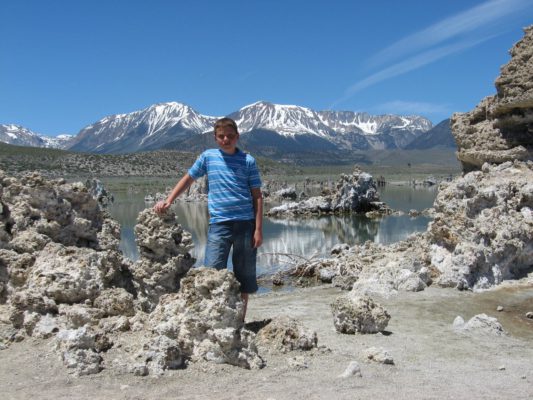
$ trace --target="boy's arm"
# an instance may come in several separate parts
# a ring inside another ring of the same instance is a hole
[[[166,211],[172,204],[174,200],[190,187],[194,180],[187,172],[180,180],[176,185],[169,195],[165,201],[160,201],[154,205],[154,210],[158,213],[162,213]]]
[[[262,193],[260,188],[252,188],[251,191],[253,202],[254,211],[255,217],[255,229],[253,239],[253,247],[256,248],[260,247],[263,241],[262,229],[263,217],[263,200]]]

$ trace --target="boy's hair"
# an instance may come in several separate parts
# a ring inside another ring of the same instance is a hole
[[[232,119],[227,117],[225,117],[216,121],[215,125],[214,126],[214,132],[216,135],[217,129],[225,127],[229,127],[233,128],[236,133],[239,134],[236,122]]]

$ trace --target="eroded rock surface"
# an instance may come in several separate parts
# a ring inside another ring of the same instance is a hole
[[[166,293],[176,292],[179,288],[180,280],[194,264],[196,260],[189,255],[193,247],[191,234],[183,229],[177,222],[176,216],[171,210],[159,216],[152,208],[147,208],[139,214],[135,228],[136,241],[139,251],[140,258],[132,267],[132,271],[139,284],[139,297],[143,304],[143,309],[152,310],[157,304],[159,297]]]
[[[154,311],[150,314],[149,323],[155,336],[151,339],[147,347],[151,349],[144,358],[148,363],[152,357],[149,353],[162,344],[167,348],[169,338],[175,348],[173,353],[180,356],[172,358],[167,368],[182,367],[187,360],[197,361],[204,360],[219,363],[227,363],[246,368],[261,368],[264,363],[257,353],[253,340],[255,336],[252,332],[243,329],[243,306],[240,296],[240,285],[231,272],[205,268],[195,268],[182,281],[182,285],[178,293],[163,296]]]
[[[479,170],[485,162],[499,164],[508,161],[520,160],[524,161],[533,159],[533,26],[525,28],[525,36],[510,51],[512,58],[510,62],[502,67],[500,76],[495,81],[497,94],[486,98],[471,112],[460,114],[454,114],[451,120],[452,131],[458,146],[458,159],[462,163],[464,171]]]
[[[431,265],[438,270],[439,275],[436,280],[440,285],[479,290],[489,288],[507,279],[519,278],[532,269],[533,261],[533,164],[515,161],[497,165],[485,164],[482,170],[471,172],[440,189],[434,205],[437,214],[427,233],[427,239],[430,246]]]

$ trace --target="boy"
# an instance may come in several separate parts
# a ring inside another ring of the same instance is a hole
[[[160,201],[154,206],[154,210],[159,213],[165,212],[177,197],[183,193],[197,179],[207,174],[208,180],[208,207],[210,218],[204,265],[220,269],[226,268],[230,250],[233,245],[233,269],[236,279],[241,283],[241,296],[244,304],[243,319],[246,313],[249,294],[257,291],[256,270],[256,257],[257,249],[262,243],[262,221],[263,205],[260,176],[254,158],[236,147],[239,135],[236,123],[230,117],[217,120],[214,126],[215,139],[220,149],[210,149],[203,152],[189,170],[177,184],[165,201]]]

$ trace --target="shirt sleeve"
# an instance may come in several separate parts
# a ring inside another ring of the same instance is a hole
[[[206,164],[206,160],[205,153],[202,153],[197,159],[190,169],[188,170],[188,174],[195,180],[205,175],[207,171]]]
[[[254,188],[259,188],[263,185],[262,184],[258,168],[257,167],[256,162],[254,158],[250,156],[248,162],[248,184],[251,189]]]

